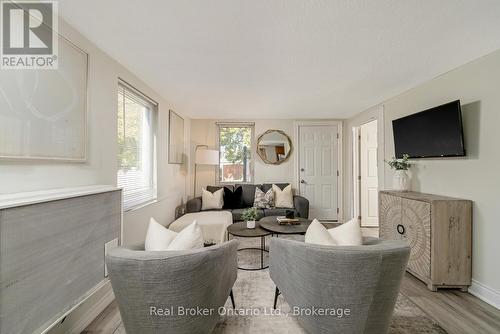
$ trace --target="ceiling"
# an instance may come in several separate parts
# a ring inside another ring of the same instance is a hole
[[[59,12],[62,17],[89,39],[152,87],[164,98],[173,103],[179,112],[194,118],[344,118],[349,117],[427,80],[500,48],[500,0],[343,0],[165,0],[126,1],[122,0],[59,0]]]

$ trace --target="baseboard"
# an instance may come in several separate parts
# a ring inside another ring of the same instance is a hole
[[[496,291],[493,289],[473,279],[471,285],[468,290],[469,293],[473,295],[500,310],[500,292]]]
[[[101,312],[115,299],[113,291],[109,283],[106,287],[108,289],[104,295],[91,307],[69,328],[65,332],[65,334],[79,334],[84,331]]]

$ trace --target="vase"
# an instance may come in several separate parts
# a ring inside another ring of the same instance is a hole
[[[251,221],[246,221],[246,225],[248,229],[254,229],[256,224],[255,225],[255,220],[249,220]]]
[[[393,189],[397,191],[409,191],[410,189],[410,179],[406,170],[396,170],[393,177]]]

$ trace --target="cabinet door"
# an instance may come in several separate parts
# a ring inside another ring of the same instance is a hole
[[[381,193],[379,197],[379,227],[380,225],[379,235],[381,239],[390,240],[399,240],[403,237],[397,232],[397,227],[402,221],[402,212],[401,199],[402,198],[382,193]]]
[[[431,229],[430,225],[431,221],[431,207],[429,203],[414,200],[402,199],[402,224],[405,230],[403,236],[410,244],[411,250],[408,266],[409,269],[416,274],[426,278],[430,278],[430,261],[431,237],[430,239]]]

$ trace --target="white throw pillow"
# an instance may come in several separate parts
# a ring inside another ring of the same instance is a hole
[[[224,194],[224,189],[222,188],[212,193],[203,188],[202,189],[202,210],[218,209],[222,209],[224,202],[223,196]]]
[[[337,227],[327,230],[335,244],[339,246],[358,246],[363,244],[361,231],[360,224],[358,219],[353,219]]]
[[[293,196],[292,189],[291,185],[289,185],[282,190],[277,186],[273,183],[272,187],[274,194],[274,201],[275,207],[282,208],[294,208],[293,201]]]
[[[168,247],[168,250],[184,250],[195,249],[204,247],[204,241],[201,229],[195,220],[193,223],[188,226],[178,233],[174,240],[172,241]]]
[[[177,233],[168,229],[162,225],[157,222],[154,218],[150,218],[150,220],[146,236],[145,243],[145,251],[162,251],[167,250],[168,247],[177,235]]]
[[[316,219],[314,219],[307,229],[305,236],[305,243],[314,244],[318,245],[331,246],[336,245],[330,234],[328,230]]]

